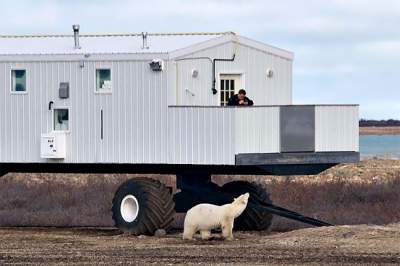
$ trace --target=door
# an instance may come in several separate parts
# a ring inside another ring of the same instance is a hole
[[[221,106],[225,106],[228,104],[229,98],[235,94],[241,89],[242,89],[241,74],[221,74],[220,77],[220,104]]]

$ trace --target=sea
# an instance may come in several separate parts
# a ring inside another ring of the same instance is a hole
[[[376,157],[381,158],[400,159],[400,135],[361,135],[359,145],[360,143],[360,154],[362,158],[367,158]]]

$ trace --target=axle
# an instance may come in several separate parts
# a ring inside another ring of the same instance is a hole
[[[177,212],[187,212],[192,207],[201,203],[207,203],[221,205],[232,202],[236,195],[222,190],[223,189],[216,184],[211,182],[206,176],[200,177],[184,177],[180,176],[178,179],[178,187],[182,190],[174,196],[175,204],[175,208]],[[266,212],[289,219],[319,227],[322,226],[332,226],[332,224],[310,217],[301,214],[291,210],[266,202],[260,201],[255,197],[250,196],[247,208],[251,208],[256,209],[260,213]]]

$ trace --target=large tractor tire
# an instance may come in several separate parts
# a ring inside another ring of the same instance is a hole
[[[268,203],[272,203],[272,202],[265,188],[260,184],[254,182],[242,181],[234,181],[224,184],[221,188],[222,191],[234,195],[235,197],[245,193],[249,192],[250,195],[249,202],[245,210],[239,217],[235,219],[234,224],[234,229],[237,230],[254,231],[258,231],[267,230],[270,226],[272,222],[273,215],[262,208],[258,207],[260,202]]]
[[[112,211],[115,224],[121,231],[135,235],[153,235],[157,229],[162,229],[169,230],[173,221],[175,213],[171,190],[159,181],[147,178],[135,178],[124,182],[117,190],[113,199]]]

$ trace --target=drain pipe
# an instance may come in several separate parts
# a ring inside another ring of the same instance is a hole
[[[212,59],[208,57],[199,57],[185,58],[177,59],[174,61],[192,60],[200,59],[204,59],[209,60],[212,64],[212,92],[214,95],[217,94],[216,85],[216,75],[215,70],[216,72],[216,68],[215,66],[217,61],[222,61],[233,62],[235,59],[235,55],[234,53],[231,59],[216,58]]]
[[[235,55],[234,53],[231,59],[221,59],[217,58],[213,59],[212,72],[213,72],[212,76],[213,74],[212,92],[214,95],[217,94],[216,85],[216,72],[215,74],[216,68],[216,62],[218,61],[233,62],[235,59]]]
[[[76,24],[72,26],[74,33],[74,40],[75,46],[74,44],[74,49],[79,49],[81,48],[79,44],[79,32],[80,26],[77,24]]]

